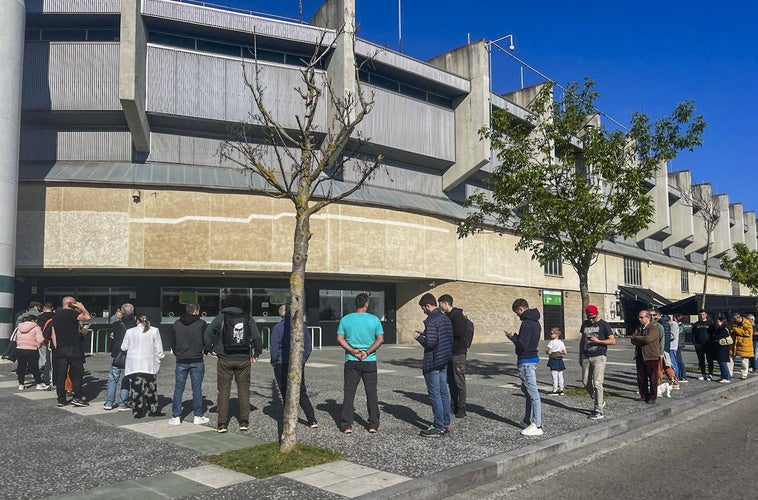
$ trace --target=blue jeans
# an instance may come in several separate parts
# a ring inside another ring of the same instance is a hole
[[[681,377],[679,371],[679,365],[678,358],[677,354],[678,354],[676,350],[669,350],[668,352],[670,357],[671,363],[671,368],[673,369],[675,376],[677,380],[681,379]]]
[[[727,362],[719,361],[719,365],[721,373],[721,378],[727,380],[731,380],[732,377]]]
[[[447,384],[447,364],[438,369],[434,369],[428,372],[423,373],[432,407],[434,421],[433,422],[434,428],[441,431],[450,425],[451,415],[450,417],[451,409],[450,396]]]
[[[118,406],[126,406],[129,393],[129,382],[127,377],[122,377],[125,369],[115,367],[111,364],[109,372],[109,376],[107,384],[106,400],[105,404],[112,406],[115,404],[116,388],[120,378],[121,380],[121,389],[120,389]]]
[[[538,427],[541,427],[541,401],[537,385],[537,378],[536,373],[537,367],[537,363],[523,363],[518,365],[519,374],[522,382],[521,389],[526,397],[526,404],[524,422],[530,422],[534,424]]]
[[[175,370],[175,383],[172,406],[172,417],[181,417],[182,398],[188,375],[191,380],[192,396],[194,416],[203,416],[202,384],[205,371],[205,367],[203,362],[189,363],[181,363],[177,362]]]

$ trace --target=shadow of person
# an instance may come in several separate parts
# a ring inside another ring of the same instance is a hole
[[[542,404],[581,414],[590,415],[594,412],[590,409],[568,406],[560,402],[555,399],[550,398],[540,397]]]
[[[432,423],[432,422],[419,416],[415,411],[408,407],[403,405],[390,404],[380,401],[379,403],[382,411],[392,416],[398,420],[408,423],[423,430],[428,428]]]
[[[466,405],[466,413],[472,413],[480,416],[487,419],[495,421],[504,423],[514,427],[521,428],[520,422],[515,421],[508,418],[504,416],[496,414],[480,405],[468,403]]]
[[[322,403],[316,404],[316,409],[321,410],[327,413],[333,420],[335,425],[339,426],[341,421],[341,413],[342,405],[333,399],[327,399]]]

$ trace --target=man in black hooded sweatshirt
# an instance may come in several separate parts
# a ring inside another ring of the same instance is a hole
[[[172,417],[168,423],[172,425],[181,425],[182,398],[188,375],[190,377],[193,396],[193,402],[194,424],[202,425],[209,422],[208,418],[204,416],[202,392],[202,386],[205,370],[203,357],[204,339],[204,334],[207,324],[199,315],[200,309],[198,304],[188,303],[185,309],[186,313],[175,322],[170,332],[170,346],[176,358],[175,383],[172,406]]]

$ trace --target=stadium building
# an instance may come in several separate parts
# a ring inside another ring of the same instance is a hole
[[[0,272],[3,298],[0,343],[7,342],[17,312],[33,300],[57,302],[70,293],[84,302],[94,315],[92,349],[103,351],[105,326],[120,303],[130,301],[165,329],[181,314],[186,301],[198,301],[208,318],[215,316],[226,293],[242,293],[263,328],[275,323],[277,305],[287,300],[294,214],[290,202],[266,196],[263,184],[218,154],[236,122],[249,121],[255,105],[243,79],[243,66],[252,70],[254,44],[269,107],[291,128],[303,104],[293,89],[301,83],[299,71],[320,40],[335,45],[320,72],[338,89],[353,90],[356,62],[367,61],[357,76],[364,90],[375,95],[375,107],[359,127],[372,144],[363,154],[384,156],[383,171],[346,201],[329,207],[313,217],[306,295],[309,322],[324,345],[334,344],[338,319],[353,309],[353,297],[364,290],[372,295],[372,311],[382,319],[387,342],[408,342],[424,317],[416,302],[423,293],[450,293],[477,325],[477,342],[501,340],[501,331],[518,326],[509,305],[519,296],[542,309],[545,330],[559,325],[570,339],[578,335],[580,300],[577,275],[558,260],[541,267],[528,253],[513,251],[517,238],[486,233],[458,240],[455,226],[467,214],[462,203],[491,171],[491,146],[477,134],[488,123],[492,107],[523,118],[534,88],[502,95],[491,93],[488,43],[479,40],[424,62],[349,35],[354,23],[355,0],[327,0],[309,24],[187,2],[164,0],[8,0],[1,3],[0,60],[4,68],[0,80],[0,174],[6,223],[0,229]],[[691,184],[689,172],[662,172],[648,183],[657,208],[653,224],[629,241],[607,242],[590,273],[590,294],[604,317],[622,330],[639,307],[687,298],[702,288],[706,239],[700,218],[680,197]],[[756,249],[756,215],[722,195],[723,212],[714,235],[713,259],[728,253],[736,241]],[[715,260],[708,290],[728,297],[741,294]],[[325,105],[317,119],[325,125],[331,110]],[[341,183],[356,182],[347,171]]]

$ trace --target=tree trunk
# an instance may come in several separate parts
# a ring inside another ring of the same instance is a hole
[[[586,308],[590,303],[588,281],[588,274],[589,268],[582,269],[575,269],[578,275],[579,279],[579,283],[581,299],[582,306],[581,304],[580,318],[584,318]]]
[[[294,246],[290,284],[291,304],[290,308],[291,342],[289,360],[289,370],[287,376],[287,389],[284,398],[284,407],[282,433],[280,440],[280,451],[284,453],[290,452],[295,450],[297,443],[296,431],[298,422],[300,387],[302,376],[302,364],[304,349],[305,306],[304,288],[309,242],[311,235],[309,227],[309,215],[304,209],[296,208],[296,216],[294,238]]]
[[[705,267],[703,287],[700,309],[705,309],[706,303],[707,286],[709,271],[709,265],[711,245],[711,234],[709,231],[708,235],[706,251],[705,258]]]

